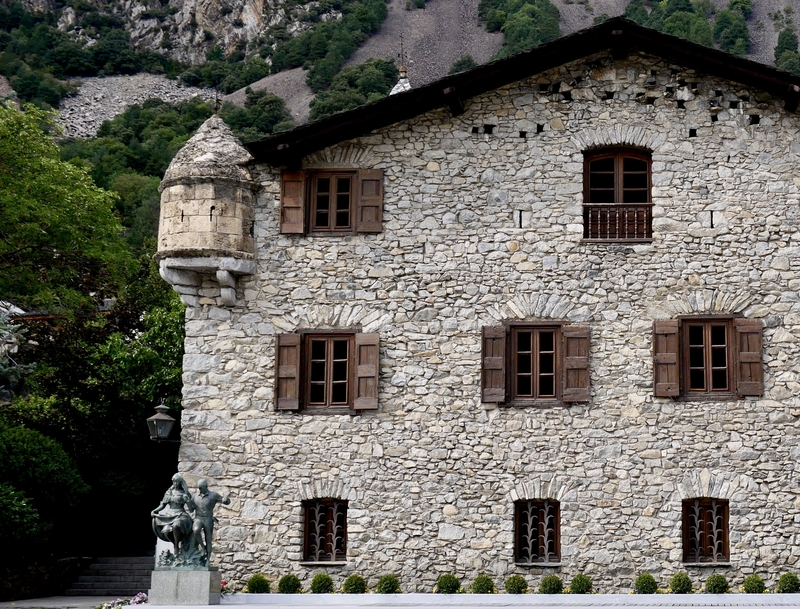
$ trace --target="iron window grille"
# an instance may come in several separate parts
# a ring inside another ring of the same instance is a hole
[[[548,563],[560,561],[560,507],[558,501],[547,500],[523,500],[515,502],[515,562],[520,563]]]
[[[347,501],[336,499],[321,499],[304,501],[305,523],[304,550],[304,560],[314,562],[338,562],[346,560],[347,527]]]
[[[728,521],[729,507],[727,500],[716,499],[696,498],[683,501],[683,524],[684,562],[691,563],[707,563],[730,562]]]

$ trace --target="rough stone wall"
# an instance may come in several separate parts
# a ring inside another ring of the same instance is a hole
[[[798,226],[798,119],[765,95],[637,55],[619,64],[601,55],[469,100],[461,117],[438,110],[305,158],[304,167],[383,168],[385,177],[384,232],[344,237],[279,235],[279,170],[261,165],[255,214],[258,273],[242,282],[235,308],[219,308],[218,288],[210,277],[200,292],[200,306],[188,309],[180,467],[190,481],[202,476],[231,494],[232,504],[221,510],[217,559],[225,578],[240,581],[257,571],[273,579],[296,572],[307,585],[317,569],[301,566],[301,500],[334,494],[349,501],[347,566],[327,568],[338,585],[352,571],[366,576],[371,587],[382,573],[396,572],[405,591],[429,591],[441,572],[453,572],[468,582],[484,571],[500,582],[517,572],[537,586],[542,573],[556,572],[566,579],[585,571],[603,591],[627,591],[636,573],[650,570],[663,586],[674,572],[686,569],[698,584],[712,571],[725,572],[737,587],[748,573],[759,572],[771,586],[800,557],[800,504],[794,463],[800,455],[797,426],[800,320]],[[652,321],[694,313],[741,313],[764,321],[765,396],[727,401],[686,401],[652,396]],[[504,408],[480,403],[480,327],[517,319],[576,321],[591,327],[591,403],[557,407]],[[381,333],[380,410],[361,416],[315,416],[275,412],[273,402],[275,334],[313,328],[344,328]],[[582,152],[592,146],[640,145],[652,150],[654,238],[650,245],[582,243]],[[695,495],[729,498],[731,567],[702,568],[682,565],[681,500]],[[513,500],[546,495],[561,500],[561,567],[520,569],[513,562]]]

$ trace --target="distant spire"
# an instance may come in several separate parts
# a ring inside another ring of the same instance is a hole
[[[388,95],[392,95],[410,90],[412,88],[408,79],[406,64],[406,60],[407,60],[404,47],[404,41],[402,31],[400,34],[400,52],[398,57],[400,65],[399,70],[399,79]]]

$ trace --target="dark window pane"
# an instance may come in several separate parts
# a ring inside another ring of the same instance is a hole
[[[347,381],[347,361],[337,361],[333,363],[333,376],[332,381]]]
[[[531,385],[531,376],[517,376],[517,395],[522,396],[532,396]]]
[[[329,195],[317,195],[317,205],[316,207],[318,211],[325,211],[329,210]]]
[[[712,350],[712,368],[725,368],[727,365],[727,349],[723,347],[713,347]]]
[[[337,403],[339,404],[347,402],[347,387],[346,383],[335,383],[332,387],[332,403]]]
[[[517,332],[517,347],[518,351],[531,352],[531,346],[532,334],[529,332]]]
[[[328,212],[324,211],[318,211],[315,216],[315,227],[328,227],[329,223],[329,216]]]
[[[727,379],[727,370],[712,370],[712,390],[725,390],[728,388]]]
[[[726,330],[725,326],[711,326],[711,345],[719,345],[723,346],[726,345]]]
[[[625,157],[623,160],[623,172],[647,172],[647,162],[643,160],[629,157]]]
[[[540,386],[539,395],[544,397],[555,396],[554,387],[554,377],[550,376],[542,376],[539,380]]]
[[[350,215],[349,216],[349,211],[345,210],[346,211],[338,211],[336,214],[336,227],[341,228],[348,227],[350,223],[349,219]]]
[[[590,173],[590,189],[614,189],[614,174],[598,173]]]
[[[317,193],[326,193],[330,192],[330,178],[317,178]]]
[[[623,193],[623,203],[627,203],[631,204],[636,203],[648,203],[648,190],[625,190]]]
[[[689,341],[690,345],[699,346],[704,345],[703,334],[703,326],[689,326]]]
[[[539,363],[540,367],[539,370],[541,374],[550,374],[554,373],[554,354],[550,353],[540,353]]]
[[[344,340],[338,340],[333,342],[333,359],[338,360],[346,359],[348,355],[348,341]]]
[[[320,384],[312,384],[310,390],[310,403],[314,403],[316,404],[320,403],[324,403],[324,385]]]
[[[530,373],[532,370],[532,358],[531,354],[519,353],[517,359],[517,372],[522,373]]]
[[[590,171],[593,172],[599,171],[614,172],[614,157],[609,156],[601,159],[593,160],[590,164]]]
[[[550,352],[554,351],[554,332],[540,332],[539,337],[540,351],[545,351]]]
[[[341,177],[337,179],[337,193],[349,193],[350,191],[351,178],[343,178]]]
[[[590,203],[595,203],[606,204],[615,203],[615,194],[613,190],[590,190]]]
[[[695,390],[705,390],[705,383],[704,370],[690,370],[690,389]]]
[[[310,380],[313,382],[324,382],[325,378],[325,361],[314,361],[311,363]]]
[[[624,174],[623,179],[623,188],[628,189],[647,189],[647,173],[643,174]]]
[[[694,348],[690,348],[689,353],[689,364],[690,368],[704,368],[704,349],[701,347],[696,347]]]
[[[324,360],[326,351],[326,341],[311,341],[311,358],[314,360]]]
[[[349,194],[338,194],[337,197],[337,210],[349,210],[350,204],[350,198]]]

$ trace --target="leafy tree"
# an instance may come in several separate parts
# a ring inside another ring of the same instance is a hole
[[[694,7],[691,2],[691,0],[667,0],[664,6],[664,14],[665,18],[668,18],[674,14],[679,12],[694,13]]]
[[[694,8],[694,12],[699,15],[704,16],[707,21],[715,14],[717,9],[716,6],[712,0],[692,0],[692,4]]]
[[[794,31],[790,28],[786,28],[779,33],[777,44],[774,51],[774,53],[776,64],[785,51],[798,52],[798,38]]]
[[[471,55],[464,55],[453,63],[449,71],[449,74],[453,74],[471,69],[477,66],[477,62],[473,59]]]
[[[623,16],[628,19],[638,24],[643,26],[647,23],[649,16],[643,0],[630,0],[624,11]]]
[[[246,91],[246,100],[244,109],[229,103],[224,104],[220,115],[226,123],[237,135],[244,142],[252,141],[273,133],[277,125],[291,123],[291,116],[282,98],[274,94],[263,91],[254,92],[249,87]]]
[[[744,18],[749,18],[752,12],[752,4],[751,0],[730,0],[728,7],[731,11],[737,11],[741,13]]]
[[[42,128],[53,128],[51,115],[28,105],[23,113],[11,107],[0,106],[0,294],[17,304],[67,311],[89,302],[92,293],[98,297],[106,296],[119,286],[127,256],[120,233],[120,225],[113,212],[114,196],[94,185],[85,171],[59,159],[58,146]]]
[[[30,498],[7,483],[0,483],[0,534],[4,542],[4,552],[18,556],[25,546],[41,541],[48,533],[47,528],[41,521],[40,515],[31,502]]]
[[[782,53],[777,62],[777,66],[781,69],[796,74],[800,74],[800,55],[795,51],[786,50]]]
[[[711,29],[705,19],[701,16],[693,13],[683,12],[676,12],[666,19],[664,23],[664,32],[670,34],[677,36],[702,45],[712,47],[714,41]]]
[[[482,0],[482,5],[485,9],[490,8],[503,9],[508,16],[502,27],[504,38],[504,47],[496,54],[498,58],[526,50],[557,38],[561,35],[559,25],[559,10],[548,0],[529,0],[520,5],[517,0]],[[489,6],[492,2],[496,6]]]
[[[740,11],[727,8],[718,13],[713,32],[714,39],[720,46],[723,49],[734,54],[743,55],[747,53],[750,45],[749,33],[745,21],[744,17]]]
[[[664,9],[660,3],[656,3],[651,10],[646,23],[644,25],[649,28],[659,31],[663,31],[665,18],[665,13]]]
[[[376,59],[359,65],[348,67],[341,71],[334,79],[329,90],[318,94],[312,101],[310,105],[310,116],[313,121],[340,112],[345,111],[387,95],[398,79],[398,72],[393,62]]]

